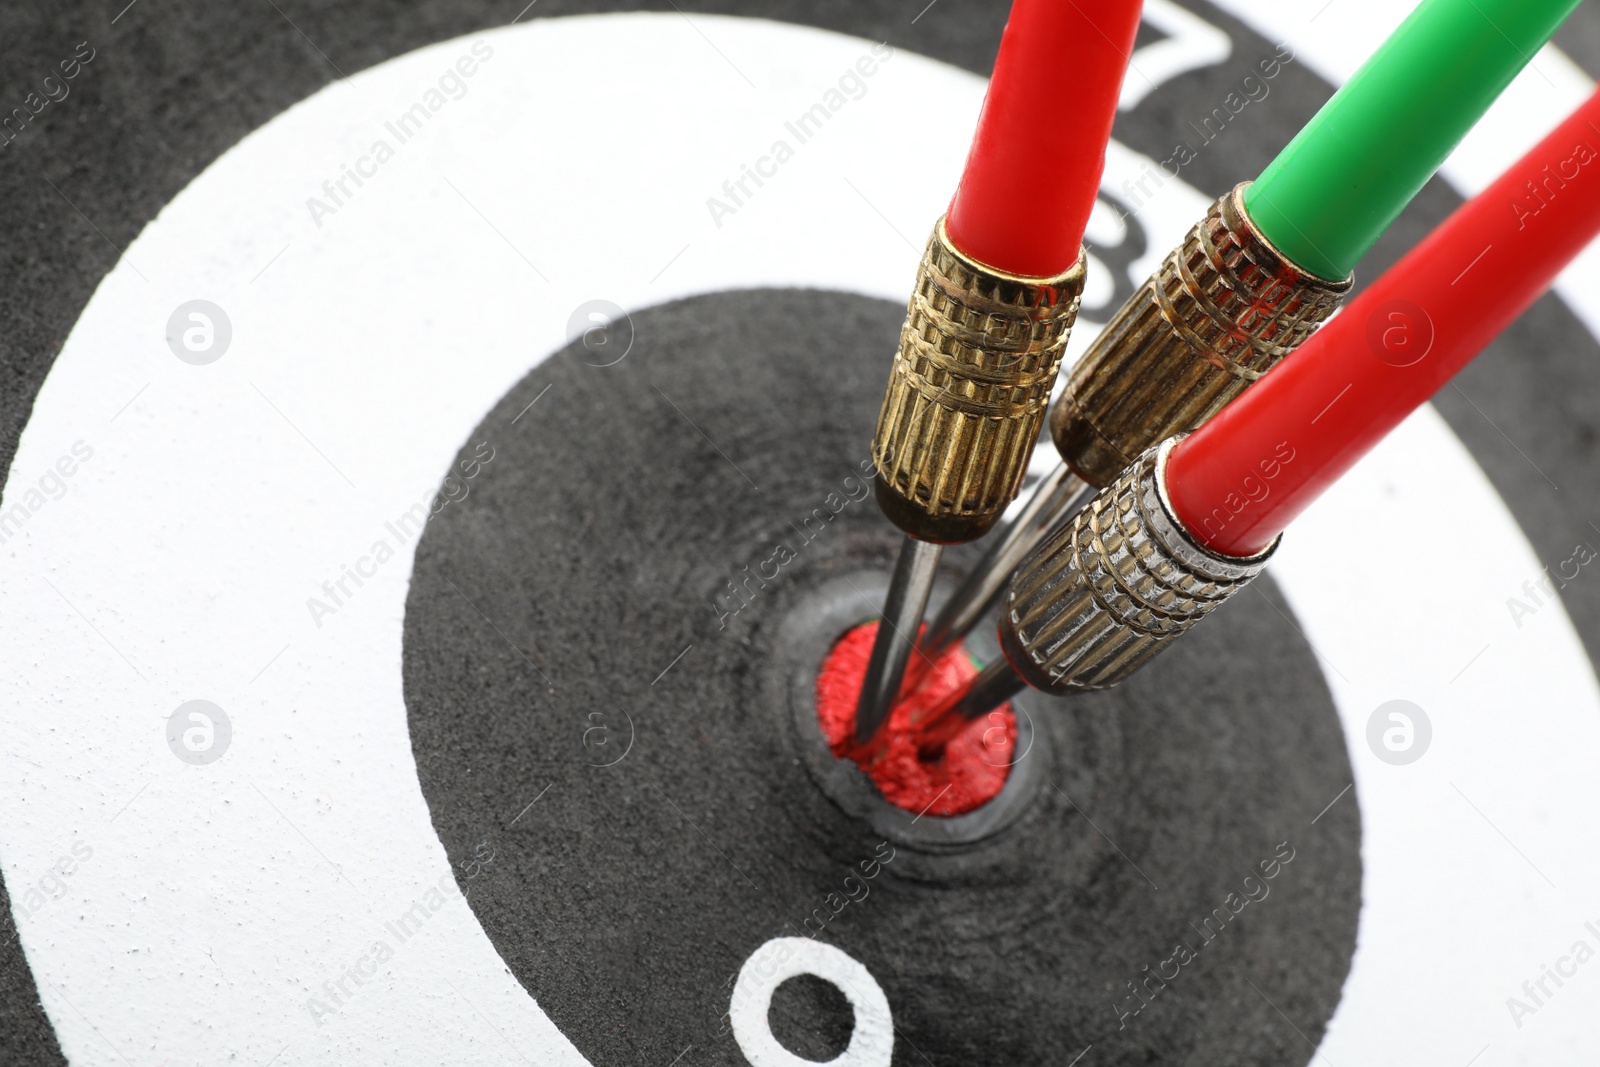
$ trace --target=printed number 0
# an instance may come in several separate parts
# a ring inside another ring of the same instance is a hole
[[[786,980],[799,975],[812,975],[832,983],[846,996],[854,1011],[854,1024],[848,1048],[824,1067],[890,1067],[894,1034],[889,1004],[880,986],[864,966],[838,948],[805,938],[775,938],[762,945],[746,960],[736,980],[728,1014],[736,1042],[752,1067],[816,1067],[817,1062],[802,1058],[785,1049],[770,1032],[769,1011],[774,990]]]

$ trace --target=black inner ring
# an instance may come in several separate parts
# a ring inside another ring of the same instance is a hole
[[[1006,827],[954,851],[901,846],[819,787],[784,733],[793,665],[827,648],[792,623],[810,601],[863,573],[886,573],[899,536],[864,495],[824,522],[814,514],[863,459],[903,307],[833,291],[763,290],[714,294],[634,313],[629,357],[604,370],[579,346],[538,367],[500,402],[461,451],[460,464],[493,448],[464,498],[433,517],[418,547],[405,627],[405,688],[417,766],[433,818],[474,910],[507,964],[577,1047],[595,1062],[669,1062],[689,1044],[724,1063],[742,1059],[723,1022],[735,973],[771,937],[814,936],[852,955],[883,986],[897,1025],[896,1063],[1048,1062],[1094,1042],[1097,1063],[1281,1063],[1303,1041],[1244,980],[1252,979],[1314,1041],[1334,1008],[1353,951],[1360,885],[1359,818],[1351,796],[1312,820],[1352,780],[1338,719],[1318,668],[1269,580],[1231,603],[1121,689],[1067,700],[1037,699],[1034,722],[1047,739],[1026,762],[1042,784]],[[1201,927],[1278,848],[1293,849],[1293,860],[1207,942]],[[1146,1010],[1125,985],[1160,967],[1187,938],[1197,955]],[[795,557],[741,601],[717,598],[782,542]],[[511,421],[547,385],[537,417]],[[956,570],[974,559],[972,546],[947,555]],[[857,618],[877,607],[863,594]]]

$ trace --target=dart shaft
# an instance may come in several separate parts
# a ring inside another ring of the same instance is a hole
[[[1506,87],[1577,6],[1577,0],[1423,0],[1264,171],[1246,196],[1249,208],[1274,241],[1303,266],[1333,277],[1349,272]]]
[[[1142,0],[1097,0],[1093,3],[1063,3],[1058,0],[1013,0],[964,170],[949,209],[950,228],[959,246],[980,260],[1018,274],[1050,276],[1072,266],[1097,195],[1107,143],[1117,111],[1119,95],[1140,24]]]
[[[922,639],[917,663],[935,663],[973,629],[1005,591],[1013,570],[1055,529],[1073,515],[1096,490],[1064,464],[1058,464],[1040,484],[1015,520],[996,534],[990,548],[951,597],[945,603]]]
[[[904,539],[894,570],[857,705],[855,737],[857,745],[866,746],[878,736],[899,692],[908,659],[912,653],[942,552],[941,546],[908,536]]]
[[[969,723],[1002,704],[1027,687],[1025,682],[1003,658],[992,663],[922,719],[912,722],[911,728],[923,758],[938,758],[947,744],[963,731]]]
[[[1062,457],[1095,485],[1105,485],[1149,447],[1171,435],[1197,429],[1307,339],[1349,293],[1354,265],[1575,5],[1577,0],[1425,0],[1261,174],[1224,195],[1117,314],[1074,368],[1049,423]]]

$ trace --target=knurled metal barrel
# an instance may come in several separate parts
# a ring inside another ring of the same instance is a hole
[[[1245,182],[1220,198],[1113,318],[1070,372],[1063,394],[1050,412],[1050,430],[1062,458],[1090,483],[1105,487],[1150,447],[1172,434],[1193,431],[1296,348],[1334,312],[1353,285],[1353,276],[1335,282],[1307,272],[1288,260],[1252,223],[1242,204]]]
[[[1059,693],[1110,687],[1126,678],[1252,580],[1264,568],[1278,541],[1256,556],[1242,559],[1217,555],[1195,541],[1175,518],[1164,488],[1165,460],[1177,437],[1150,449],[1021,565],[1013,579],[999,626],[1002,649],[1012,669],[1032,687]]]
[[[877,499],[886,516],[910,536],[944,545],[978,539],[996,523],[1017,492],[1046,413],[1084,285],[1086,260],[1081,252],[1074,267],[1055,277],[1037,278],[1007,274],[966,257],[950,241],[941,218],[925,248],[878,419],[873,445]]]

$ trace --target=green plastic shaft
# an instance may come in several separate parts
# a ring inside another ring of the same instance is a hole
[[[1579,0],[1424,0],[1245,191],[1245,208],[1266,237],[1301,268],[1334,281],[1345,277],[1521,69],[1578,4]]]

